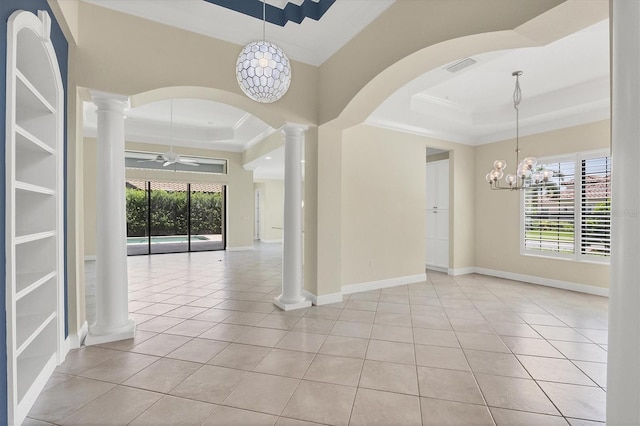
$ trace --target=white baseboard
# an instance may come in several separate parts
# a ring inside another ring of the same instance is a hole
[[[271,240],[267,239],[261,239],[260,241],[263,243],[269,244],[278,243],[282,243],[282,239],[275,239]]]
[[[255,250],[255,247],[253,246],[240,246],[236,247],[228,247],[227,246],[226,251],[232,252],[237,251],[246,251]]]
[[[399,277],[376,281],[367,282],[342,286],[342,294],[349,294],[392,287],[409,284],[422,281],[426,281],[426,272],[421,274]]]
[[[85,262],[88,261],[96,261],[96,255],[86,255],[84,258]]]
[[[502,271],[475,267],[477,268],[473,268],[475,273],[502,278],[536,284],[556,288],[596,295],[600,296],[609,297],[609,289],[595,286],[546,278]]]
[[[78,333],[69,333],[69,345],[70,349],[75,349],[80,347],[82,343],[88,332],[88,324],[86,320],[77,332]]]
[[[447,271],[448,275],[453,276],[457,276],[471,274],[476,272],[476,268],[472,267],[465,267],[467,268],[448,269]]]
[[[339,292],[326,295],[320,295],[318,296],[306,290],[303,290],[303,295],[315,305],[318,306],[330,304],[335,303],[339,303],[343,301],[343,293]]]
[[[432,265],[425,264],[425,269],[439,272],[448,273],[449,270],[445,267],[441,267]]]
[[[63,342],[62,345],[61,352],[59,355],[58,361],[58,365],[62,364],[65,360],[68,353],[71,349],[71,336],[67,336]]]

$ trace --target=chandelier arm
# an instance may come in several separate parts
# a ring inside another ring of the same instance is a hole
[[[263,42],[267,39],[265,37],[266,29],[266,0],[263,0],[263,35],[262,40]]]

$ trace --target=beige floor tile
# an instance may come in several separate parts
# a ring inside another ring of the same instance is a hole
[[[370,340],[366,356],[366,359],[398,363],[415,365],[414,344],[381,341],[375,340]]]
[[[164,356],[178,348],[189,341],[191,337],[165,334],[159,334],[129,349],[133,352],[158,356]]]
[[[318,318],[310,318],[303,317],[299,321],[291,330],[296,331],[308,333],[327,334],[331,331],[335,323],[335,320],[322,319]]]
[[[228,426],[232,425],[253,426],[265,426],[274,425],[279,417],[271,415],[244,410],[228,407],[221,406],[216,408],[214,412],[205,422],[202,426]]]
[[[604,422],[606,419],[606,393],[600,388],[557,383],[542,382],[538,382],[540,386],[557,407],[564,416]]]
[[[448,319],[435,316],[417,315],[413,315],[411,316],[413,328],[414,327],[429,329],[444,330],[448,331],[453,329]]]
[[[412,365],[383,362],[366,360],[362,369],[362,373],[358,387],[393,392],[414,395],[418,395],[418,386],[416,368]]]
[[[573,329],[569,327],[550,326],[540,325],[532,325],[533,330],[534,329],[542,336],[546,339],[551,340],[569,341],[574,342],[591,343],[591,341],[587,338]]]
[[[590,386],[595,386],[594,382],[570,361],[562,359],[558,359],[541,357],[535,357],[520,355],[517,357],[523,365],[535,380],[565,383]]]
[[[326,306],[314,306],[308,309],[304,314],[305,317],[316,318],[331,319],[336,320],[340,315],[343,308],[331,307],[333,305],[328,305]],[[293,312],[298,312],[296,311],[290,311]]]
[[[212,322],[207,321],[189,320],[184,320],[175,326],[168,329],[163,332],[166,334],[172,334],[185,336],[190,337],[196,337],[210,329],[217,324]]]
[[[477,404],[484,404],[484,400],[477,385],[473,375],[469,372],[442,369],[426,367],[417,367],[420,396],[426,397],[443,399],[453,401]]]
[[[133,376],[124,382],[125,385],[163,393],[168,392],[188,377],[199,368],[201,364],[177,360],[163,358]]]
[[[303,380],[298,386],[284,410],[282,415],[288,417],[302,420],[334,425],[348,425],[349,419],[356,392],[356,388],[337,385],[333,384],[312,382]]]
[[[216,407],[216,405],[169,396],[165,396],[131,423],[132,426],[199,426],[209,417]]]
[[[562,417],[527,412],[495,408],[490,409],[497,426],[510,426],[519,425],[523,426],[532,425],[538,425],[542,426],[546,425],[553,426],[567,426],[568,424],[566,420]]]
[[[412,327],[412,316],[408,313],[395,313],[377,312],[374,321],[375,324],[379,324],[395,326],[408,327]]]
[[[467,426],[477,425],[490,426],[494,425],[491,415],[487,407],[483,405],[478,405],[428,398],[420,398],[423,425],[436,426],[444,426],[448,425],[455,426]]]
[[[53,388],[40,394],[34,405],[29,413],[29,417],[40,420],[54,423],[70,415],[79,408],[99,397],[115,387],[114,384],[83,378],[74,378],[60,384]]]
[[[405,304],[409,304],[409,295],[401,295],[385,294],[381,294],[379,299],[378,301],[382,303],[388,303]]]
[[[269,348],[258,346],[239,344],[234,343],[228,346],[207,363],[214,365],[245,370],[251,370],[270,352]]]
[[[211,403],[222,403],[248,374],[247,372],[239,370],[207,365],[204,365],[183,381],[170,392],[172,395]]]
[[[503,336],[521,337],[530,338],[534,338],[538,339],[542,338],[530,325],[526,324],[518,324],[507,322],[491,322],[491,326],[498,335]]]
[[[77,374],[83,371],[85,371],[109,359],[121,354],[120,351],[104,348],[92,346],[69,351],[63,364],[56,368],[56,372],[61,373]]]
[[[507,337],[503,336],[502,340],[514,354],[560,358],[565,358],[562,354],[544,339],[537,339],[517,337]]]
[[[280,417],[276,423],[276,426],[316,426],[321,425],[320,423],[310,422],[305,421],[297,419],[295,419],[284,417]]]
[[[607,361],[607,352],[596,344],[588,343],[565,342],[561,341],[549,341],[552,345],[568,358],[572,360],[583,361],[606,363]]]
[[[351,386],[357,386],[363,362],[361,359],[318,354],[314,358],[304,376],[304,380],[309,380],[337,384]]]
[[[301,352],[277,349],[272,349],[257,365],[253,371],[258,372],[295,378],[302,378],[309,367],[314,358],[314,353]]]
[[[128,351],[133,347],[157,335],[159,333],[152,332],[148,332],[140,330],[136,328],[135,337],[132,339],[128,339],[112,342],[105,343],[100,345],[95,346],[99,347],[118,350],[123,351]]]
[[[354,293],[350,295],[350,300],[377,301],[375,302],[379,301],[380,297],[380,291],[378,290],[373,290],[375,291],[370,291],[364,292]]]
[[[240,325],[219,323],[205,332],[199,335],[198,338],[203,338],[216,340],[223,341],[234,342],[250,329],[251,327]]]
[[[350,425],[422,425],[419,398],[415,396],[358,388],[351,417]]]
[[[463,349],[470,349],[494,352],[510,353],[511,352],[499,336],[494,334],[490,335],[478,333],[456,332],[457,337]]]
[[[162,316],[158,316],[154,318],[141,324],[135,327],[143,331],[146,331],[160,333],[165,331],[183,322],[185,319],[177,318],[173,318]]]
[[[458,348],[460,347],[459,343],[455,334],[453,331],[429,329],[423,328],[413,328],[414,342],[416,344],[435,346],[440,346]]]
[[[378,307],[377,312],[382,313],[393,313],[410,314],[411,312],[410,307],[408,303],[391,303],[382,301],[378,301]],[[408,301],[408,296],[407,299]]]
[[[488,405],[492,407],[504,408],[545,414],[560,415],[552,403],[533,380],[480,374],[476,374],[476,378],[486,400]]]
[[[238,337],[235,341],[238,343],[269,347],[273,347],[287,335],[287,331],[281,330],[256,327],[250,327],[247,331]]]
[[[282,338],[276,346],[277,348],[284,349],[308,352],[317,352],[324,342],[327,336],[322,334],[304,333],[290,331]]]
[[[230,344],[228,342],[224,342],[206,339],[195,338],[187,343],[170,353],[165,357],[201,363],[206,363],[209,361]]]
[[[248,375],[224,401],[225,405],[276,415],[280,415],[301,380],[257,373],[249,373]]]
[[[483,320],[483,321],[465,319],[457,318],[450,318],[450,322],[453,329],[457,332],[484,334],[494,335],[495,331],[489,323]]]
[[[27,417],[23,422],[21,426],[55,426],[51,423],[47,422],[45,422]]]
[[[177,305],[172,304],[160,303],[156,303],[139,310],[135,312],[143,314],[162,315],[177,308]]]
[[[328,336],[318,352],[324,354],[329,355],[342,356],[362,359],[365,357],[369,341],[365,339],[341,336]]]
[[[162,394],[122,386],[118,386],[78,410],[58,423],[61,425],[70,425],[87,426],[91,425],[102,426],[106,424],[113,425],[126,425],[132,421],[161,398]]]
[[[262,313],[242,312],[235,312],[223,321],[225,323],[243,325],[254,326],[267,317],[267,314]]]
[[[42,391],[43,392],[52,388],[60,384],[73,378],[75,376],[59,373],[54,372],[48,380]]]
[[[280,314],[270,314],[259,322],[256,326],[261,327],[277,329],[284,330],[290,330],[300,321],[300,317],[279,315]]]
[[[518,360],[513,354],[500,353],[483,351],[469,350],[464,350],[466,357],[473,372],[477,373],[530,379],[531,377]]]
[[[217,322],[221,322],[233,314],[233,311],[217,309],[217,307],[206,310],[199,314],[191,318],[192,319],[197,320]]]
[[[567,420],[571,426],[605,426],[605,422],[598,422],[581,419],[566,418],[568,419]]]
[[[348,321],[366,323],[373,324],[375,317],[375,312],[371,311],[364,311],[356,310],[344,309],[338,318],[338,320],[343,321]]]
[[[372,331],[371,338],[373,339],[391,341],[410,343],[413,343],[413,331],[411,327],[405,327],[393,326],[378,324],[374,324]]]
[[[345,306],[345,309],[355,310],[372,311],[376,311],[378,306],[378,302],[374,301],[352,300],[348,300]]]
[[[573,361],[574,364],[588,376],[597,384],[602,387],[606,387],[607,383],[607,365],[603,363],[596,363],[581,361]]]
[[[336,321],[333,328],[329,334],[334,335],[349,337],[365,338],[367,339],[370,337],[373,324],[348,321]]]
[[[126,352],[124,352],[90,369],[79,374],[84,377],[114,383],[122,383],[127,379],[153,363],[160,358],[148,355]]]
[[[554,316],[549,314],[523,313],[521,313],[518,315],[528,323],[534,325],[544,325],[551,326],[566,327],[567,325]]]
[[[424,366],[466,371],[470,371],[470,369],[462,349],[436,346],[415,345],[416,365]]]
[[[594,343],[601,344],[608,344],[608,331],[606,330],[593,329],[581,328],[574,329],[579,333],[587,338]]]

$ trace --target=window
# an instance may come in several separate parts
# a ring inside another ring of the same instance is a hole
[[[526,254],[548,256],[583,261],[608,262],[610,253],[611,162],[611,158],[604,152],[579,154],[540,160],[537,168],[554,170],[554,177],[548,182],[523,190],[521,246],[521,253]]]

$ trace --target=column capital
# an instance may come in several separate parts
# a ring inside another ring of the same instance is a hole
[[[296,123],[287,123],[280,129],[285,136],[302,136],[308,129],[310,126]]]
[[[115,94],[99,91],[91,90],[90,93],[92,100],[99,110],[106,110],[115,112],[119,112],[124,114],[124,111],[130,107],[129,97],[124,95]]]

